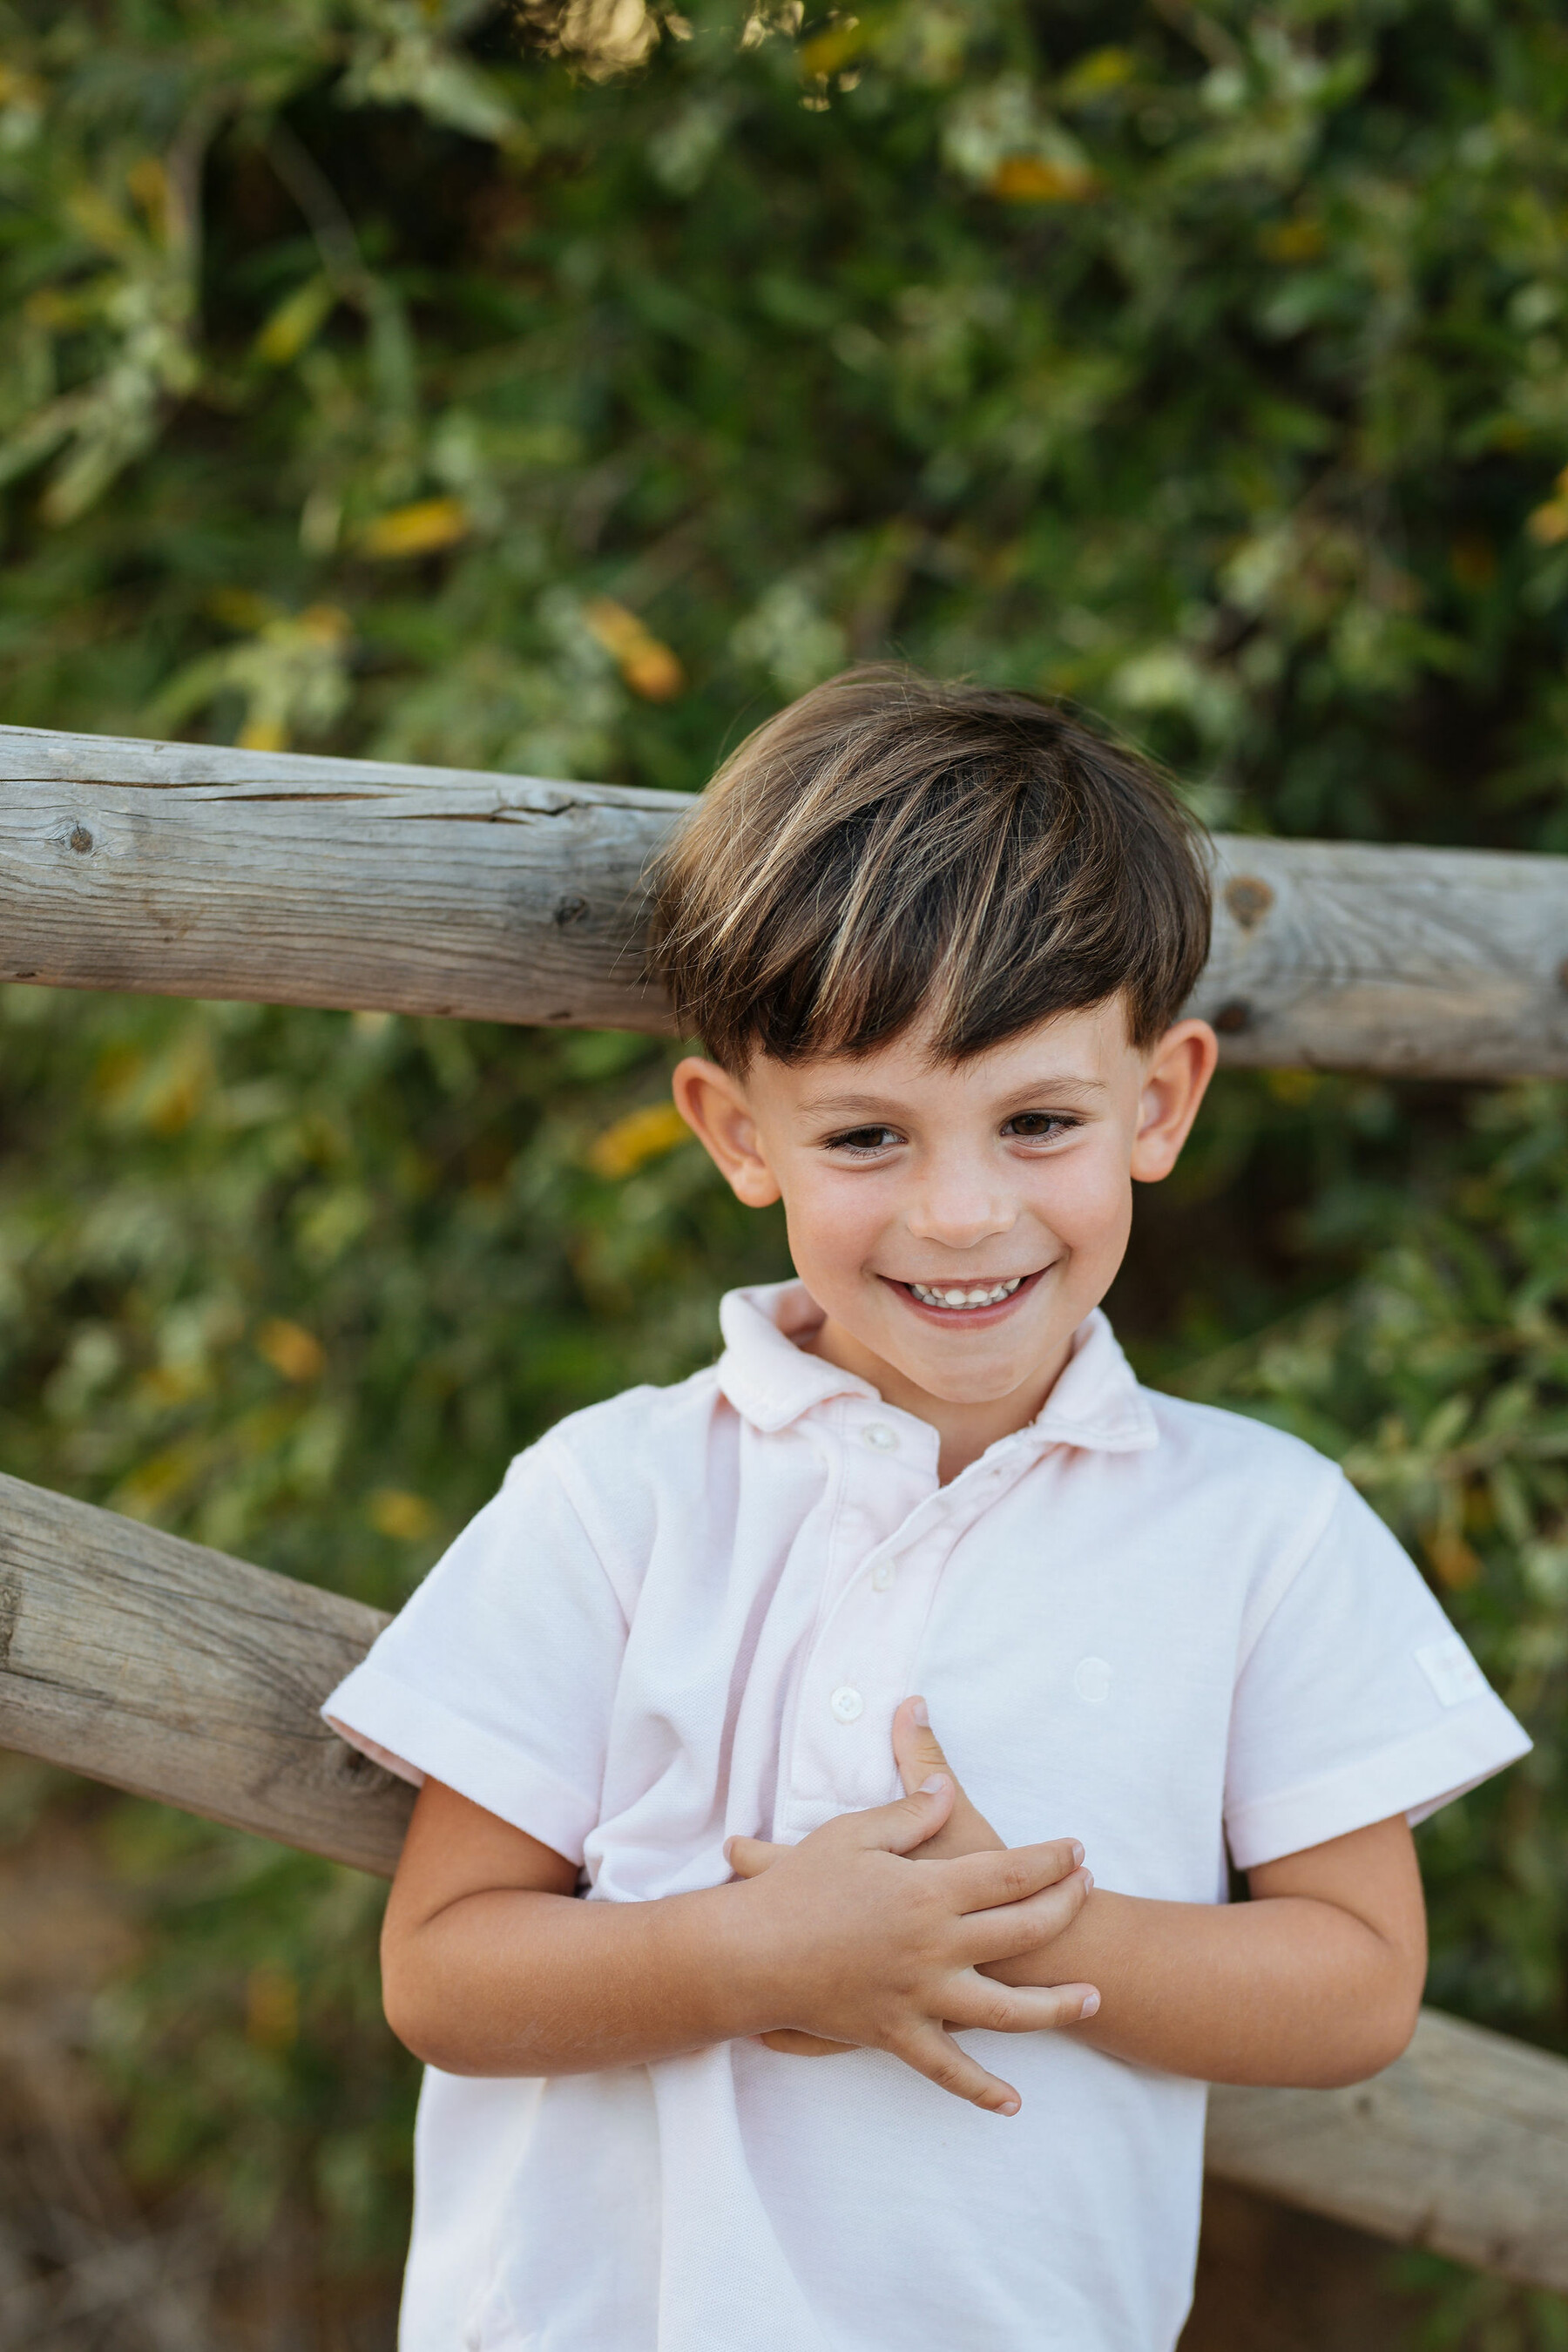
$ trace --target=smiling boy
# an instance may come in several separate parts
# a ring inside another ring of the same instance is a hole
[[[1526,1748],[1399,1549],[1331,1465],[1278,1432],[1141,1389],[1099,1309],[1127,1244],[1133,1183],[1170,1172],[1214,1068],[1213,1033],[1181,1013],[1207,950],[1203,846],[1162,782],[1141,764],[1030,698],[871,670],[819,688],[742,744],[679,835],[658,876],[655,950],[686,1030],[707,1045],[676,1072],[677,1103],[743,1202],[784,1202],[797,1281],[725,1300],[721,1361],[671,1391],[637,1390],[564,1422],[531,1451],[327,1708],[345,1735],[423,1785],[385,1921],[384,1991],[393,2027],[426,2063],[402,2345],[421,2352],[1171,2352],[1191,2291],[1206,2079],[1328,2084],[1375,2072],[1409,2038],[1425,1972],[1423,1912],[1408,1825]],[[1226,1848],[1254,1899],[1226,1903]]]

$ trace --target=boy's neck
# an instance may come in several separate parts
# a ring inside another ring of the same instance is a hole
[[[874,1385],[887,1403],[931,1424],[939,1435],[939,1482],[945,1486],[1001,1439],[1028,1425],[1038,1414],[1072,1352],[1070,1336],[1056,1360],[1037,1369],[1023,1385],[1004,1397],[971,1402],[941,1398],[931,1393],[863,1344],[830,1317],[814,1329],[798,1335],[796,1343],[818,1358]]]

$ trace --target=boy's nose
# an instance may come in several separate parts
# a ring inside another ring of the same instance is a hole
[[[981,1180],[958,1178],[927,1183],[915,1197],[906,1221],[911,1237],[937,1242],[950,1248],[969,1249],[988,1239],[1009,1232],[1017,1219],[1016,1204]]]

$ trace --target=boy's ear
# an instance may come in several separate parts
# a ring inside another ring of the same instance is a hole
[[[1172,1026],[1153,1049],[1145,1072],[1140,1101],[1139,1122],[1132,1147],[1131,1172],[1135,1180],[1153,1182],[1168,1175],[1175,1164],[1215,1070],[1218,1050],[1216,1034],[1206,1022],[1191,1017]]]
[[[671,1082],[676,1108],[709,1153],[740,1201],[747,1206],[763,1207],[781,1198],[781,1189],[763,1154],[755,1120],[742,1084],[716,1064],[700,1056],[687,1056],[677,1066]]]

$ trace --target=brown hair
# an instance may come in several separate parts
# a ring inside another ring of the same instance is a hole
[[[652,964],[670,992],[682,1034],[700,1035],[719,1063],[739,1072],[757,1049],[784,1061],[869,1050],[927,1017],[936,1055],[952,1062],[977,1054],[1049,1016],[1124,995],[1131,1042],[1146,1047],[1170,1024],[1196,982],[1207,954],[1212,906],[1203,831],[1159,774],[1136,754],[1108,742],[1058,708],[1020,691],[935,680],[900,667],[856,668],[811,690],[753,732],[727,761],[653,866]]]

